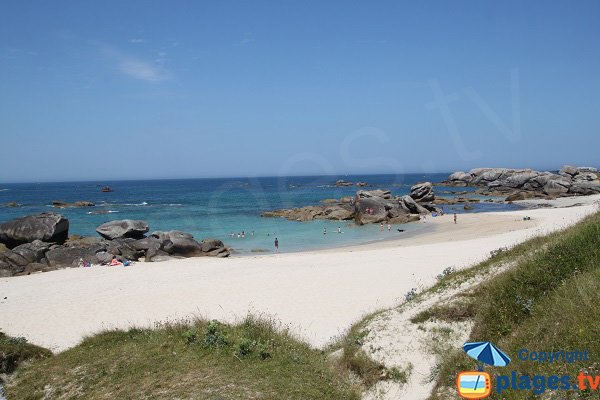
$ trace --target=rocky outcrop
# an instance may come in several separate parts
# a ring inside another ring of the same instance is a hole
[[[46,242],[51,242],[62,243],[67,239],[68,235],[69,224],[68,220],[59,214],[51,213],[41,213],[41,214],[23,217],[19,218],[0,224],[0,242],[11,248],[15,247],[21,244],[28,243],[38,240]]]
[[[354,216],[354,207],[348,203],[343,203],[339,202],[336,204],[329,202],[327,204],[323,205],[308,206],[299,208],[287,209],[282,209],[264,212],[260,216],[267,217],[279,217],[294,221],[303,222],[321,219],[340,220],[351,220]]]
[[[335,186],[340,187],[348,187],[352,186],[363,187],[369,186],[370,185],[366,182],[361,181],[354,183],[349,181],[343,180],[338,180],[337,182],[336,180]]]
[[[569,194],[584,195],[589,195],[596,194],[600,193],[600,182],[596,180],[597,181],[585,182],[576,182],[572,184],[569,190]]]
[[[46,271],[64,268],[77,267],[85,263],[94,264],[107,264],[115,257],[121,260],[134,260],[156,261],[170,257],[184,257],[201,256],[228,257],[230,253],[221,240],[213,239],[206,239],[200,242],[196,241],[191,234],[179,231],[155,232],[150,237],[144,237],[142,231],[148,231],[148,225],[142,221],[129,221],[125,220],[110,224],[111,230],[100,229],[103,237],[89,237],[73,236],[60,242],[43,241],[38,239],[10,248],[0,245],[0,277],[29,274],[33,272]],[[30,219],[26,218],[19,219],[30,224]],[[128,235],[141,236],[142,238],[124,237]],[[58,216],[57,220],[61,220],[62,216]],[[111,239],[105,237],[118,236]]]
[[[480,194],[508,196],[507,200],[521,198],[544,197],[552,197],[595,194],[600,192],[600,174],[596,168],[588,167],[576,167],[564,165],[558,173],[536,171],[531,169],[481,168],[473,169],[467,173],[461,171],[451,174],[445,184],[457,186],[478,186],[486,189],[478,192]]]
[[[342,187],[354,186],[353,185],[353,183],[348,181],[342,180],[338,180],[337,182],[336,180],[335,186]]]
[[[11,276],[43,269],[42,268],[47,268],[47,264],[42,262],[46,254],[53,244],[36,240],[31,243],[22,244],[10,250],[0,253],[0,276]]]
[[[145,248],[146,252],[146,261],[153,261],[155,257],[168,256],[181,256],[185,257],[198,256],[209,256],[228,257],[230,253],[221,240],[213,239],[205,239],[200,242],[196,241],[191,234],[175,230],[166,232],[158,231],[152,233],[150,237],[136,241],[137,248]]]
[[[149,230],[148,224],[146,222],[138,220],[118,220],[114,221],[110,221],[99,226],[96,230],[96,232],[105,238],[111,240],[119,238],[130,238],[139,239],[144,237],[144,236]]]
[[[86,201],[79,201],[71,203],[60,201],[53,201],[51,205],[55,208],[60,208],[81,207],[93,207],[96,205],[92,202]]]
[[[338,220],[353,220],[359,225],[384,222],[401,223],[418,220],[420,214],[429,212],[428,207],[435,209],[427,203],[418,203],[412,196],[394,197],[390,190],[377,189],[368,191],[364,190],[357,191],[355,196],[343,198],[335,202],[331,199],[327,199],[323,205],[308,206],[299,208],[274,210],[262,213],[262,217],[280,217],[295,221],[303,222],[321,219]],[[427,190],[428,184],[424,185],[423,190],[417,192],[424,198],[429,199],[432,195],[432,190]]]
[[[435,198],[432,182],[425,182],[423,183],[419,183],[411,187],[410,196],[413,199],[418,202],[432,202]]]

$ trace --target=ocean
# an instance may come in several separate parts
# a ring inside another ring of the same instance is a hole
[[[371,185],[363,189],[388,188],[395,195],[408,194],[412,185],[425,181],[438,182],[448,178],[448,173],[435,174],[362,175],[201,179],[42,183],[0,184],[0,223],[18,217],[48,211],[60,213],[70,220],[70,234],[96,236],[95,228],[105,222],[118,219],[138,219],[146,221],[150,227],[150,232],[158,230],[180,230],[191,233],[199,240],[210,237],[220,239],[238,254],[248,254],[272,251],[274,238],[279,238],[280,252],[289,252],[336,247],[395,238],[402,234],[395,229],[381,233],[378,225],[355,226],[351,221],[326,221],[298,222],[277,218],[264,218],[259,215],[264,211],[318,204],[321,200],[353,195],[359,187],[336,187],[335,182],[339,179],[355,182],[364,181]],[[474,209],[469,212],[518,210],[518,205],[491,203],[473,203]],[[91,201],[97,205],[93,207],[56,209],[51,206],[52,201]],[[410,223],[402,226],[406,233],[425,228],[425,223]],[[462,205],[448,206],[443,207],[448,212],[464,213]],[[446,190],[466,190],[472,192],[473,188],[434,187],[437,193]],[[100,190],[106,184],[115,191],[106,193]],[[7,207],[8,202],[17,202],[20,207]],[[247,234],[243,238],[236,235],[243,231]],[[338,227],[342,229],[342,234],[337,233]],[[328,233],[323,235],[324,227]]]

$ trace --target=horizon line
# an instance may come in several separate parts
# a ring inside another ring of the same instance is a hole
[[[416,175],[420,174],[424,175],[435,174],[450,174],[461,170],[448,171],[426,172],[421,171],[415,172],[389,172],[367,173],[360,173],[320,174],[276,175],[232,176],[217,176],[209,177],[205,176],[189,177],[167,177],[151,178],[147,177],[135,178],[80,179],[64,180],[14,181],[0,181],[0,184],[35,184],[58,183],[77,183],[120,182],[143,181],[196,180],[234,179],[260,179],[271,178],[294,177],[332,177],[355,176],[399,175]],[[560,170],[558,169],[538,169],[537,170],[550,172]],[[477,168],[508,168],[506,167],[474,167]],[[536,170],[535,168],[510,168],[513,169],[531,169]],[[475,168],[463,169],[465,172]]]

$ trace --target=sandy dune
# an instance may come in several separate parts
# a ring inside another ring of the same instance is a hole
[[[322,346],[368,312],[400,302],[404,294],[413,287],[420,288],[433,284],[436,275],[449,266],[462,268],[487,257],[492,250],[517,243],[537,234],[557,229],[576,222],[597,208],[593,204],[567,208],[548,208],[513,212],[460,215],[456,226],[451,215],[435,218],[428,217],[429,231],[396,240],[323,251],[224,259],[200,258],[153,263],[138,263],[133,266],[116,268],[104,267],[69,269],[27,276],[0,279],[0,330],[15,336],[24,336],[34,343],[59,351],[75,345],[85,336],[109,328],[126,328],[133,325],[150,326],[155,322],[196,316],[231,321],[241,318],[249,311],[275,316],[315,346]],[[522,221],[525,215],[532,216],[532,221]]]

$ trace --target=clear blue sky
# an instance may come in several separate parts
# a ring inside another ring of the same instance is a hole
[[[0,5],[0,182],[148,178],[448,171],[483,166],[558,168],[563,163],[597,165],[600,142],[600,1],[555,2],[535,1],[346,2],[325,1],[3,1]]]

